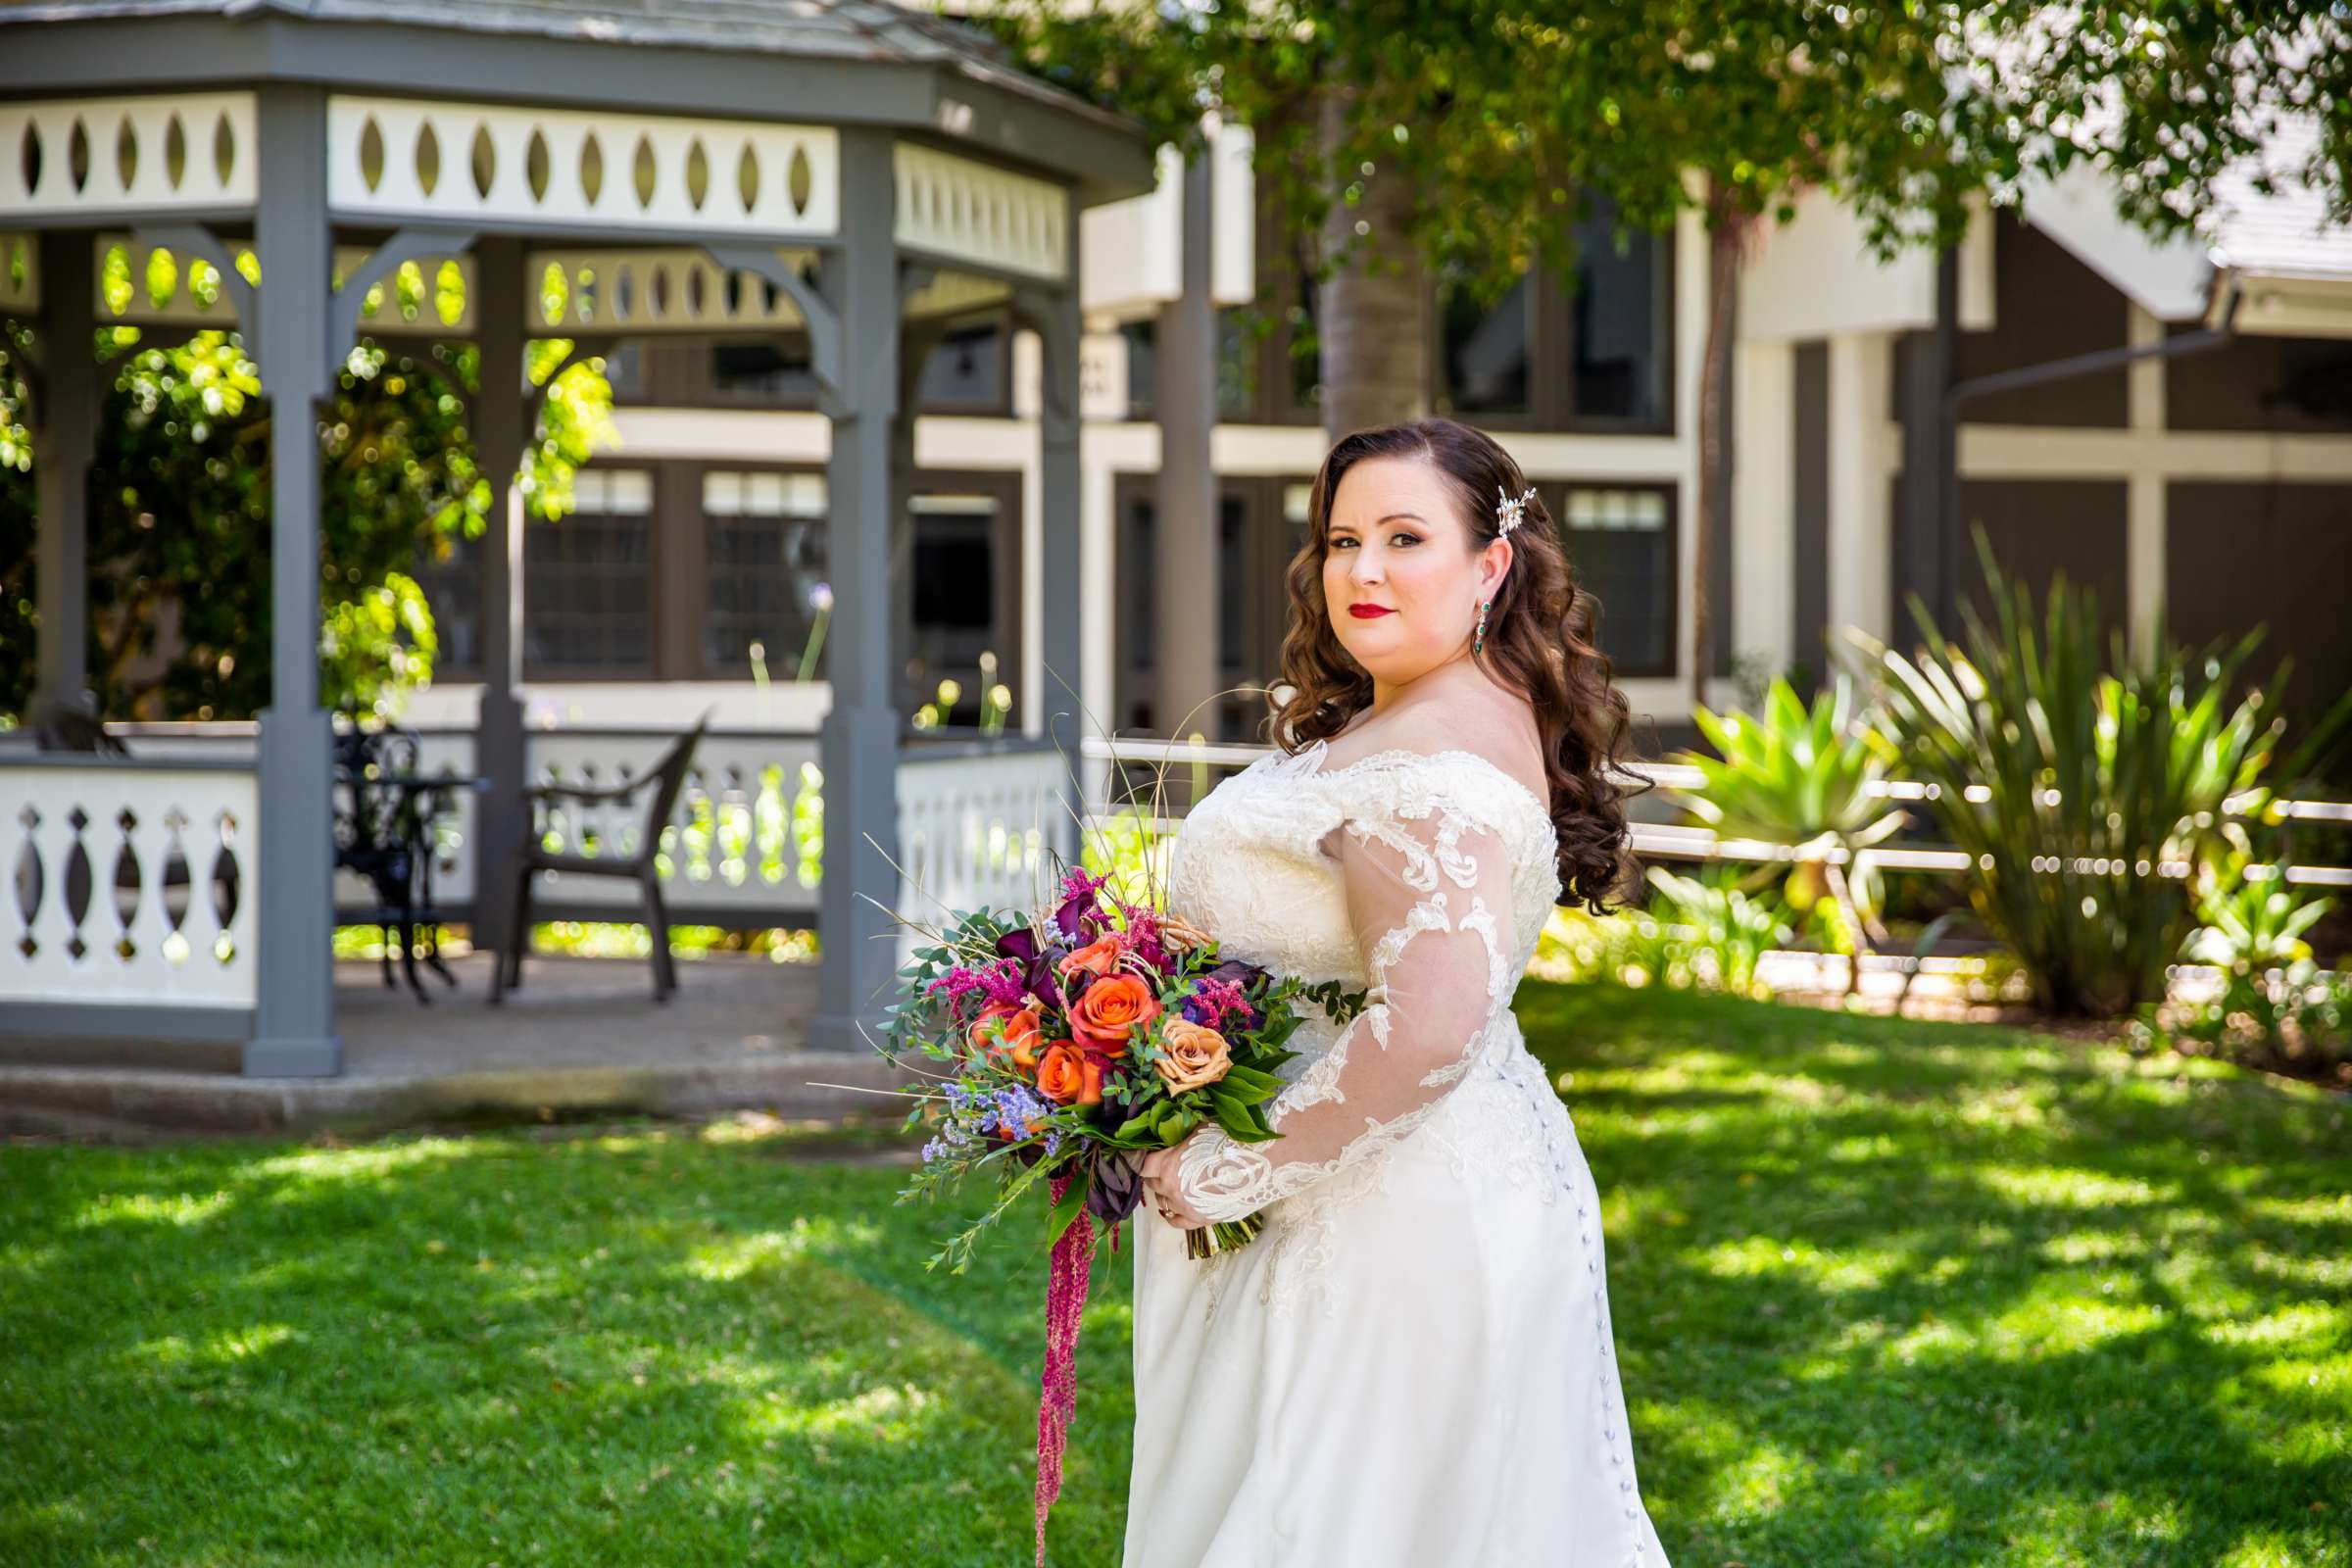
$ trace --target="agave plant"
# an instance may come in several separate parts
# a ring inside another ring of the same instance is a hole
[[[1965,606],[1960,643],[1947,642],[1914,601],[1925,646],[1915,658],[1854,631],[1846,635],[1881,679],[1884,710],[1911,776],[1923,785],[1942,830],[1972,860],[1971,905],[2026,967],[2036,1004],[2055,1014],[2111,1016],[2163,997],[2167,970],[2193,917],[2188,879],[2221,853],[2224,803],[2257,789],[2283,725],[2275,712],[2283,667],[2270,685],[2231,695],[2261,633],[2197,652],[2180,649],[2158,631],[2151,654],[2132,656],[2120,633],[2103,633],[2095,593],[2055,581],[2038,615],[2030,590],[2002,576],[1980,533],[1978,542],[1996,615],[1992,624]]]
[[[2259,975],[2312,956],[2303,935],[2334,906],[2332,898],[2305,896],[2286,885],[2274,868],[2253,863],[2241,847],[2220,869],[2209,871],[2195,907],[2200,924],[2183,947],[2183,956],[2238,975]]]
[[[1759,978],[1760,961],[1769,951],[1788,941],[1791,933],[1779,900],[1769,895],[1758,897],[1740,887],[1736,878],[1720,870],[1699,878],[1684,877],[1652,865],[1644,874],[1662,899],[1654,913],[1669,924],[1669,935],[1683,951],[1679,956],[1690,969],[1688,983],[1760,1000],[1770,994]]]
[[[1754,716],[1694,709],[1694,721],[1717,755],[1686,751],[1674,760],[1698,771],[1704,780],[1697,789],[1679,791],[1690,813],[1723,838],[1754,840],[1786,847],[1795,858],[1783,892],[1789,907],[1801,916],[1827,896],[1838,911],[1842,946],[1856,961],[1849,966],[1849,987],[1859,979],[1859,956],[1869,942],[1885,939],[1877,918],[1876,877],[1870,874],[1866,851],[1904,825],[1905,813],[1887,806],[1882,787],[1896,748],[1856,710],[1851,681],[1841,675],[1807,704],[1784,678],[1772,681]]]

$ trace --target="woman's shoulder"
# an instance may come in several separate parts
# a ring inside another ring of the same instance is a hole
[[[1470,776],[1489,770],[1540,802],[1548,798],[1548,782],[1534,712],[1522,698],[1466,685],[1445,693],[1433,694],[1369,722],[1358,721],[1323,743],[1322,772],[1327,776],[1382,775],[1409,767],[1440,775]]]

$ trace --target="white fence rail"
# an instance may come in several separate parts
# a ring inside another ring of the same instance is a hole
[[[256,1002],[255,875],[256,778],[248,766],[196,760],[69,761],[27,759],[0,763],[0,860],[11,876],[0,960],[0,1004],[74,1003],[250,1010]]]

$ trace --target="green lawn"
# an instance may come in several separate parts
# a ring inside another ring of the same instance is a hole
[[[721,1128],[544,1129],[334,1147],[219,1145],[144,1150],[0,1148],[0,1564],[294,1565],[1004,1564],[1025,1561],[1044,1262],[1026,1222],[959,1280],[920,1266],[952,1215],[891,1202],[903,1171],[813,1159],[795,1140]],[[1997,1030],[1862,1019],[1659,993],[1529,985],[1520,994],[1529,1035],[1557,1072],[1604,1192],[1618,1336],[1644,1490],[1677,1568],[1918,1564],[2352,1564],[2352,1103],[2180,1058],[2149,1059]],[[1051,1538],[1057,1564],[1116,1563],[1129,1424],[1126,1255],[1099,1262],[1069,1475]]]

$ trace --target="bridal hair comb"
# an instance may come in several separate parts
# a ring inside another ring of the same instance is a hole
[[[1524,520],[1524,509],[1528,501],[1534,499],[1538,493],[1536,487],[1531,487],[1517,498],[1512,498],[1498,485],[1498,505],[1497,510],[1498,533],[1506,535]]]

